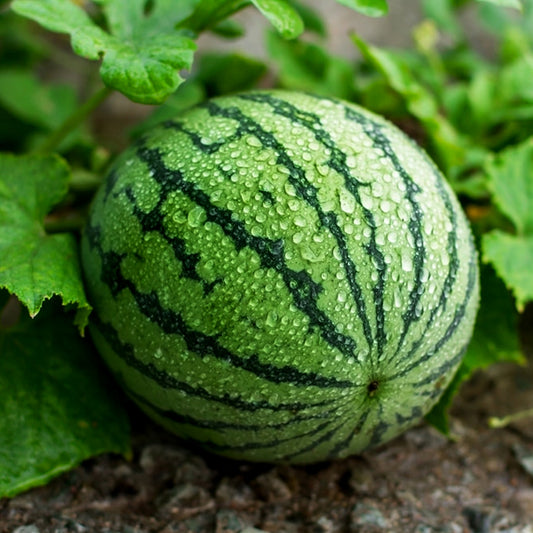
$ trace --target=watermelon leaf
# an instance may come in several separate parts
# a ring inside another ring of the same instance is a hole
[[[86,325],[91,308],[85,297],[75,237],[68,233],[47,234],[44,228],[44,219],[47,213],[65,197],[70,176],[68,165],[59,156],[14,156],[0,153],[0,256],[2,260],[0,268],[0,287],[16,295],[27,308],[31,316],[35,316],[40,310],[44,300],[56,295],[60,296],[64,305],[73,304],[78,308],[76,322],[81,329]]]
[[[74,88],[68,85],[42,85],[31,70],[15,69],[5,69],[0,72],[0,101],[3,106],[16,116],[34,125],[50,130],[57,128],[77,107],[76,94]]]
[[[506,233],[498,228],[482,236],[483,260],[492,263],[497,272],[516,297],[518,308],[522,309],[527,301],[533,300],[533,275],[530,268],[533,263],[533,137],[524,142],[507,149],[496,156],[487,164],[486,169],[494,202],[513,224],[517,234]]]
[[[498,274],[512,291],[515,297],[518,309],[522,311],[526,303],[533,300],[533,274],[531,268],[533,264],[533,235],[526,237],[513,235],[498,230],[494,230],[483,236],[483,260],[493,264]]]
[[[495,203],[500,209],[513,223],[519,235],[533,235],[533,136],[525,142],[507,149],[496,156],[487,164],[486,169],[490,180],[489,184]]]
[[[523,7],[522,2],[521,0],[479,0],[477,1],[491,3],[501,7],[508,7],[517,9],[521,11]]]
[[[102,4],[110,32],[108,33],[94,23],[87,13],[69,0],[15,0],[12,5],[14,11],[36,21],[49,30],[70,34],[73,50],[80,56],[94,60],[102,60],[100,71],[103,80],[106,85],[121,92],[133,101],[146,104],[159,104],[184,81],[178,71],[191,67],[195,46],[194,41],[173,27],[190,12],[190,2],[177,3],[171,0],[155,0],[149,14],[144,14],[145,0],[97,0]]]
[[[270,57],[277,62],[279,81],[283,87],[293,90],[300,90],[347,99],[351,99],[355,96],[353,68],[347,60],[331,55],[326,50],[316,43],[310,43],[302,40],[288,41],[282,38],[276,33],[270,30],[267,34],[267,49]]]
[[[444,434],[449,435],[449,423],[447,414],[453,399],[461,384],[465,381],[477,370],[484,369],[495,363],[507,361],[519,364],[525,364],[526,360],[521,350],[518,331],[518,314],[512,296],[490,266],[486,265],[480,269],[481,283],[481,304],[478,313],[473,335],[462,363],[452,381],[437,404],[427,416],[426,420]]]
[[[400,56],[392,51],[386,50],[369,44],[356,35],[352,35],[353,40],[367,61],[375,67],[382,73],[390,87],[402,97],[408,110],[422,125],[431,139],[432,146],[436,153],[439,163],[448,179],[453,179],[452,169],[456,169],[467,161],[471,150],[468,139],[455,129],[454,125],[439,111],[439,104],[434,94],[422,84],[412,72],[407,62]]]
[[[103,371],[88,343],[83,341],[62,312],[48,312],[54,305],[48,304],[42,314],[32,321],[27,315],[10,329],[0,325],[0,343],[2,347],[0,358],[0,444],[0,497],[10,497],[29,488],[43,484],[58,474],[72,468],[83,460],[98,454],[109,452],[126,454],[129,450],[129,430],[127,417],[124,409],[111,392],[115,389]]]
[[[388,10],[388,4],[386,0],[337,0],[337,2],[350,8],[360,12],[365,15],[373,17],[378,17],[387,14]]]
[[[257,8],[269,21],[284,38],[291,39],[296,37],[302,33],[304,29],[304,25],[302,19],[295,8],[293,8],[286,0],[252,0],[252,2]]]

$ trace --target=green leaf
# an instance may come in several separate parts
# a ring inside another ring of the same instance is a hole
[[[510,108],[516,107],[520,102],[533,103],[533,88],[531,81],[533,78],[533,54],[529,53],[520,57],[501,70],[499,79],[498,89],[500,98],[509,104]]]
[[[448,178],[453,182],[453,178],[469,158],[469,153],[472,149],[468,138],[461,134],[441,112],[436,97],[418,80],[405,59],[391,51],[379,48],[368,44],[356,35],[352,35],[353,42],[357,45],[364,57],[382,73],[390,87],[404,98],[406,107],[413,117],[420,121],[429,136],[438,163]]]
[[[190,12],[189,1],[182,6],[171,0],[154,0],[154,5],[148,14],[144,14],[145,0],[98,0],[102,5],[111,33],[106,32],[96,25],[84,11],[69,0],[14,0],[12,7],[17,13],[32,19],[51,31],[70,34],[73,49],[78,55],[94,60],[102,60],[100,71],[103,80],[106,85],[121,92],[133,101],[146,104],[159,104],[184,81],[178,71],[191,67],[195,43],[173,27]]]
[[[206,97],[203,85],[193,80],[187,80],[187,82],[181,85],[176,92],[167,99],[164,104],[156,107],[153,112],[147,118],[136,125],[131,132],[131,136],[135,139],[147,131],[164,121],[172,119],[186,109],[201,102]]]
[[[526,302],[533,300],[533,272],[531,266],[533,262],[533,136],[526,141],[507,149],[496,156],[487,164],[486,169],[489,179],[489,186],[493,196],[493,200],[503,214],[507,216],[516,229],[516,234],[506,233],[497,228],[483,236],[483,260],[492,263],[496,271],[515,295],[518,308],[522,309]]]
[[[502,212],[512,221],[519,235],[527,234],[533,237],[533,136],[523,143],[507,149],[497,155],[487,164],[486,168],[490,181],[490,187],[494,201]]]
[[[478,0],[476,1],[491,3],[501,7],[506,7],[513,8],[517,9],[521,11],[523,7],[522,2],[521,0]]]
[[[39,317],[32,321],[28,319],[10,329],[0,329],[0,395],[3,399],[0,403],[0,497],[10,497],[20,492],[45,483],[56,475],[72,468],[87,458],[106,452],[129,453],[129,432],[127,416],[114,394],[115,385],[107,377],[89,343],[83,341],[61,312],[43,318]]]
[[[31,124],[50,130],[57,128],[77,107],[76,93],[73,87],[66,85],[45,85],[39,82],[34,72],[18,69],[0,71],[0,103],[15,116]]]
[[[471,376],[474,372],[488,367],[496,363],[505,361],[521,364],[526,364],[526,360],[521,350],[518,331],[518,314],[512,297],[490,266],[482,266],[481,271],[481,300],[473,336],[462,363],[452,381],[437,404],[427,416],[426,420],[444,434],[449,435],[449,425],[447,413],[452,403],[453,398],[459,389],[461,384]]]
[[[304,24],[305,29],[308,31],[313,32],[322,37],[326,37],[327,33],[327,30],[325,22],[320,13],[318,12],[310,6],[302,2],[295,0],[290,0],[291,4],[300,16]]]
[[[203,31],[216,28],[220,23],[244,7],[249,4],[249,0],[186,0],[190,8],[190,13],[179,22],[177,28],[185,28],[197,34]]]
[[[337,0],[337,2],[359,12],[371,17],[377,17],[385,15],[388,11],[388,5],[386,0]]]
[[[224,54],[214,53],[207,53],[202,56],[199,62],[198,70],[193,79],[205,86],[207,96],[214,96],[242,91],[252,88],[266,72],[267,68],[264,63],[253,58],[237,53]]]
[[[353,69],[349,62],[341,58],[330,55],[326,50],[317,44],[305,42],[301,40],[288,41],[281,38],[276,32],[267,32],[267,49],[270,56],[277,63],[279,80],[283,87],[293,90],[300,90],[347,99],[352,99],[354,95],[354,76]]]
[[[65,197],[68,188],[69,169],[65,162],[57,156],[15,156],[0,153],[0,286],[15,294],[34,317],[39,311],[44,301],[55,295],[60,296],[64,305],[72,304],[78,307],[76,322],[82,330],[86,324],[91,309],[85,297],[76,241],[72,234],[61,233],[50,235],[45,232],[44,219],[47,213]]]
[[[296,10],[286,0],[250,0],[257,8],[269,21],[282,36],[287,39],[293,39],[300,35],[304,29],[304,25],[302,19]]]
[[[216,25],[212,28],[212,32],[219,36],[229,39],[232,39],[242,37],[245,33],[245,29],[243,25],[236,21],[231,19],[227,19],[222,21]]]
[[[483,260],[492,263],[496,271],[506,284],[513,292],[517,302],[518,309],[523,310],[526,303],[533,300],[533,236],[515,236],[496,229],[483,236]]]

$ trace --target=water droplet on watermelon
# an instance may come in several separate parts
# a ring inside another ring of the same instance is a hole
[[[342,188],[339,192],[340,207],[343,212],[347,214],[352,214],[355,210],[355,199],[353,196],[343,189]]]
[[[392,206],[391,202],[387,200],[384,200],[380,202],[380,208],[382,212],[387,213],[391,211]]]
[[[302,228],[306,226],[306,220],[303,216],[299,215],[296,215],[294,218],[294,224],[298,227]]]
[[[301,232],[297,232],[293,235],[292,239],[295,244],[297,244],[301,243],[304,238],[304,234]]]
[[[246,138],[246,142],[249,146],[256,147],[261,147],[261,142],[257,137],[253,136],[249,136]]]
[[[189,226],[193,227],[199,227],[205,222],[206,218],[206,214],[204,209],[199,206],[195,206],[188,214],[187,219]]]
[[[373,208],[374,203],[372,197],[369,196],[365,194],[361,194],[361,203],[365,209],[370,210]]]
[[[400,290],[397,286],[394,291],[394,301],[393,303],[395,308],[401,308],[403,304],[402,297]]]
[[[290,199],[287,204],[290,210],[294,212],[298,211],[300,206],[299,201],[295,199]]]
[[[317,263],[323,261],[325,255],[321,252],[317,253],[314,249],[308,246],[306,246],[301,249],[301,254],[302,258],[308,261],[313,263]]]

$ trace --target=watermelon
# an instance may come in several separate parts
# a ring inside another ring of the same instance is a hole
[[[438,400],[460,363],[471,336],[478,303],[478,265],[471,230],[456,198],[430,158],[395,126],[356,105],[339,100],[288,91],[256,91],[212,99],[151,130],[120,156],[95,197],[82,241],[82,260],[89,296],[95,310],[90,328],[95,345],[127,394],[156,422],[211,452],[248,461],[307,463],[347,456],[389,440],[419,421]]]

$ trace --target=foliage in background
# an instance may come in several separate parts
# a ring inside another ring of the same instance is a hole
[[[362,57],[355,64],[327,50],[327,30],[321,17],[302,1],[288,0],[14,0],[10,7],[0,0],[0,181],[0,397],[0,498],[40,484],[91,456],[108,451],[128,454],[129,442],[128,420],[87,340],[81,338],[91,310],[84,293],[77,253],[77,237],[93,193],[114,155],[114,148],[91,129],[91,114],[114,90],[141,104],[158,104],[150,116],[133,127],[131,137],[205,98],[251,88],[270,79],[275,86],[305,90],[355,101],[395,121],[429,151],[461,198],[476,231],[483,263],[481,306],[472,344],[454,381],[428,419],[442,431],[448,431],[446,412],[458,387],[475,370],[503,360],[523,362],[517,330],[519,313],[533,297],[533,91],[533,34],[533,0],[487,0],[477,3],[466,0],[421,0],[425,17],[413,33],[413,46],[405,50],[382,48],[355,35],[351,36]],[[230,16],[252,3],[273,25],[265,37],[269,62],[237,53],[195,55],[197,36],[207,30],[232,39],[246,31]],[[479,23],[496,47],[492,57],[483,56],[473,45],[458,18],[459,10],[476,6]],[[365,16],[387,15],[387,0],[337,0]],[[65,48],[63,39],[36,28],[31,19],[52,32],[68,34],[74,53],[95,62],[80,61]],[[51,68],[55,76],[42,75]]]

